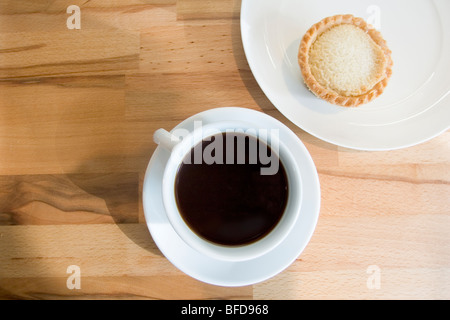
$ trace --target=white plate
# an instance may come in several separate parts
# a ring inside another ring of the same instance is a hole
[[[251,285],[265,280],[279,273],[291,264],[300,254],[306,246],[312,235],[318,219],[320,207],[320,187],[316,168],[307,150],[297,136],[284,125],[266,114],[248,109],[238,108],[219,108],[200,113],[186,120],[176,127],[192,130],[194,121],[200,120],[205,124],[215,121],[240,120],[253,121],[269,129],[280,129],[280,137],[290,148],[299,165],[301,173],[302,185],[307,187],[302,188],[303,201],[300,216],[296,224],[288,236],[277,248],[258,258],[242,262],[229,262],[212,259],[199,253],[184,243],[171,226],[166,215],[162,200],[161,187],[164,168],[169,156],[167,151],[159,147],[155,151],[148,166],[144,181],[143,194],[144,212],[148,227],[153,238],[158,247],[168,260],[179,269],[190,276],[206,283],[223,286],[242,286]]]
[[[428,140],[450,129],[450,0],[286,0],[243,0],[241,11],[241,30],[245,52],[252,71],[260,86],[270,100],[285,116],[302,129],[319,138],[337,145],[360,150],[388,150],[408,147]],[[305,32],[316,22],[336,14],[352,14],[363,18],[379,28],[393,53],[394,66],[393,75],[385,92],[371,103],[355,108],[338,107],[316,98],[304,85],[297,59],[299,44]]]

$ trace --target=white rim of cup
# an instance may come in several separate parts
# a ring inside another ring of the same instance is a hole
[[[277,142],[279,147],[277,155],[285,168],[288,180],[288,200],[282,218],[271,232],[256,242],[240,246],[227,246],[216,244],[197,235],[186,223],[179,212],[175,196],[175,180],[180,166],[185,156],[201,141],[216,134],[225,133],[229,130],[244,129],[267,129],[265,128],[255,128],[254,124],[241,121],[223,121],[205,125],[192,131],[179,142],[174,140],[171,146],[171,154],[164,170],[162,185],[163,204],[169,221],[180,238],[192,248],[201,253],[214,259],[235,262],[249,260],[259,257],[272,250],[282,242],[292,229],[299,217],[302,199],[300,170],[297,163],[289,150],[279,138]],[[272,143],[250,133],[245,133],[260,139],[270,147]],[[299,191],[294,194],[295,189]],[[287,215],[288,210],[292,211]]]

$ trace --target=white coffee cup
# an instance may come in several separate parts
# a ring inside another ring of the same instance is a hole
[[[300,170],[289,148],[275,135],[260,135],[259,132],[268,132],[267,128],[258,128],[255,124],[242,121],[224,121],[198,126],[191,132],[169,132],[163,129],[157,130],[154,135],[154,141],[169,152],[171,152],[163,173],[162,190],[163,203],[169,221],[176,232],[183,241],[198,252],[215,259],[227,261],[243,261],[253,259],[261,256],[277,247],[287,236],[295,224],[300,213],[302,199]],[[287,204],[283,216],[273,230],[261,239],[246,245],[236,246],[226,246],[214,243],[204,239],[191,230],[182,217],[177,206],[175,191],[175,183],[178,171],[185,158],[197,144],[214,135],[228,132],[243,132],[247,135],[253,136],[267,144],[277,155],[285,169],[288,181],[288,195]]]

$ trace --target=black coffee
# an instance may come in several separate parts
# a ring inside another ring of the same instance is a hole
[[[288,197],[288,182],[285,169],[278,157],[274,157],[271,149],[252,136],[239,133],[225,133],[213,137],[208,141],[201,142],[186,156],[178,171],[175,184],[175,192],[177,204],[182,217],[190,228],[201,237],[214,243],[229,246],[236,246],[248,244],[257,241],[269,233],[279,222],[284,212]],[[261,174],[261,169],[269,167],[267,160],[260,156],[262,145],[268,154],[277,161],[277,171],[270,175]],[[230,140],[235,142],[230,146]],[[222,141],[222,147],[218,142]]]

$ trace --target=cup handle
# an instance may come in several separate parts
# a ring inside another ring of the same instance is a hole
[[[172,150],[181,140],[177,137],[171,134],[171,133],[164,129],[160,129],[156,130],[153,136],[153,139],[155,143],[156,143],[165,149],[171,152]]]

